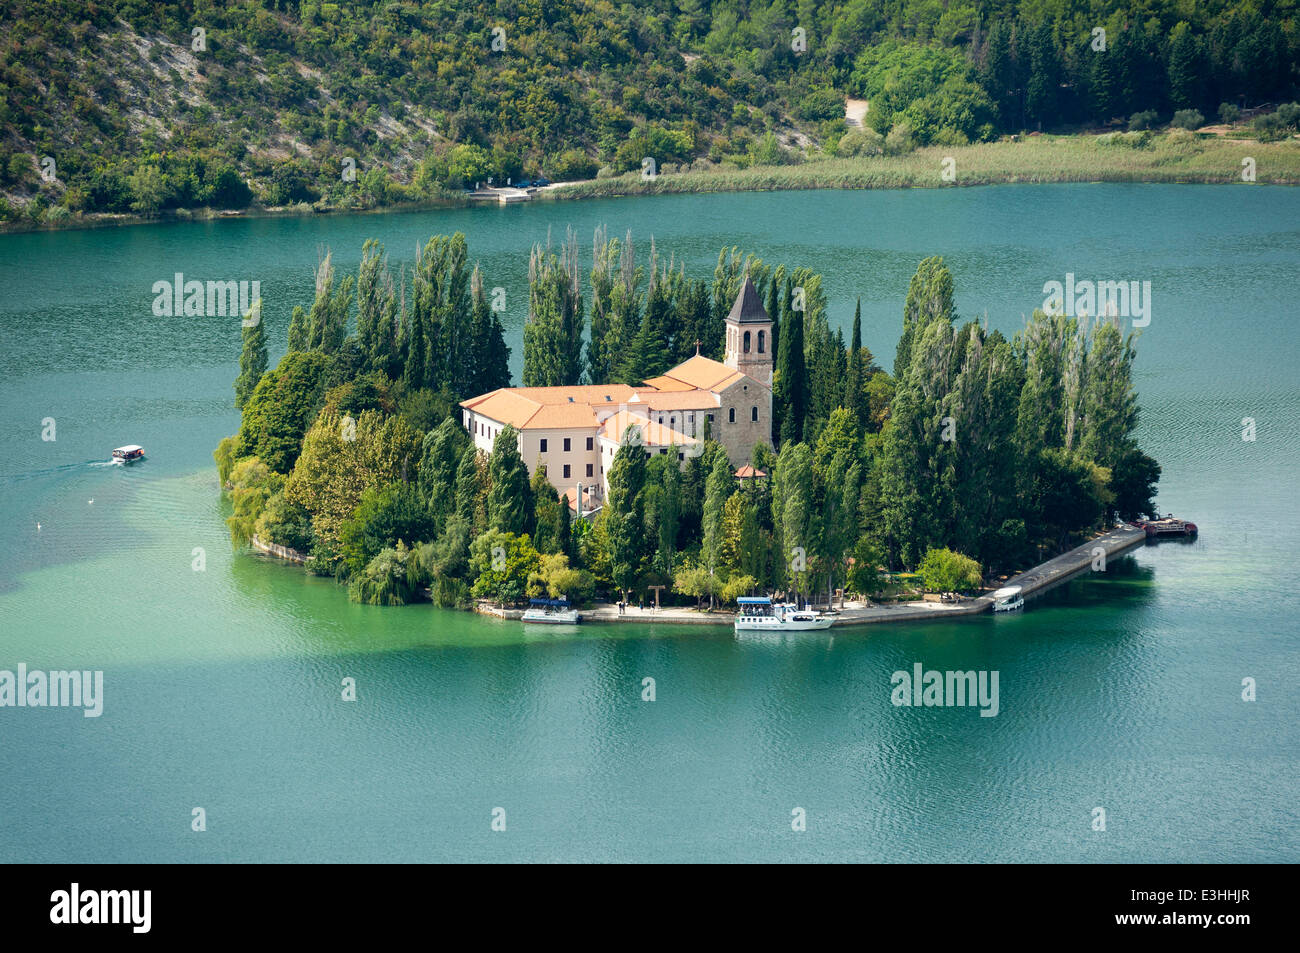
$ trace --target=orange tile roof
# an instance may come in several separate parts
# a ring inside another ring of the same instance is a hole
[[[693,389],[683,391],[662,393],[642,393],[641,396],[645,406],[651,411],[704,410],[714,410],[720,403],[712,391]]]
[[[707,410],[718,406],[715,395],[747,377],[744,373],[719,362],[697,355],[662,375],[648,379],[639,387],[623,384],[504,388],[461,402],[460,406],[517,429],[571,429],[594,428],[603,408],[614,409],[626,404],[646,413],[655,410]]]
[[[754,468],[751,464],[744,465],[735,472],[735,477],[739,479],[745,479],[757,477],[766,477],[767,473],[763,470]]]
[[[677,391],[689,391],[697,389],[685,382],[665,375],[654,377],[646,379],[644,383],[648,387],[660,392]]]
[[[623,435],[629,426],[636,426],[640,428],[644,445],[654,447],[694,444],[698,442],[696,439],[669,427],[650,420],[644,416],[625,410],[606,419],[599,430],[602,437],[621,443]]]

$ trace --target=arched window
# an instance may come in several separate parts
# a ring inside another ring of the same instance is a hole
[[[729,408],[729,423],[735,423],[735,408]]]
[[[766,334],[765,330],[758,330],[757,347],[758,353],[762,354],[765,353],[765,342]]]
[[[759,418],[758,412],[758,408],[756,405],[751,408],[751,421],[757,422]]]
[[[743,349],[744,353],[749,353],[751,349],[751,332],[745,331],[743,338]]]

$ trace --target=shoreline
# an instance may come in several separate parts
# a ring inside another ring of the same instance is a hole
[[[1145,531],[1124,524],[1102,535],[1093,538],[1005,581],[1002,586],[1020,585],[1025,598],[1044,592],[1092,568],[1096,549],[1100,548],[1107,559],[1123,554],[1144,543],[1147,538]],[[915,602],[852,606],[836,612],[831,628],[905,621],[918,621],[975,615],[990,611],[994,596],[987,594],[953,603]],[[629,606],[625,614],[619,616],[616,605],[601,604],[590,610],[581,610],[582,623],[611,624],[632,623],[731,626],[734,612],[709,612],[687,607],[648,608],[643,610]],[[473,612],[517,621],[523,614],[523,609],[503,609],[475,604]]]
[[[1011,185],[1100,184],[1300,186],[1300,145],[1294,139],[1266,143],[1250,139],[1162,135],[1150,137],[1145,146],[1102,145],[1096,135],[1046,135],[961,146],[925,146],[902,155],[843,158],[821,157],[794,164],[670,172],[643,181],[637,173],[549,185],[532,195],[528,201],[553,202],[636,196],[746,192],[853,190],[893,190]],[[0,223],[0,235],[144,225],[292,217],[395,214],[479,206],[498,207],[499,203],[475,201],[466,196],[451,193],[418,201],[363,208],[320,206],[250,207],[242,210],[182,209],[152,218],[126,213],[93,213],[58,223]],[[1259,162],[1255,181],[1243,182],[1241,162],[1247,156]],[[944,161],[951,158],[955,162],[952,180],[944,179]]]

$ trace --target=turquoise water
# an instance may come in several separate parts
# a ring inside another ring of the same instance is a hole
[[[1300,463],[1299,336],[1291,309],[1300,255],[1300,192],[1274,188],[1089,185],[890,192],[814,192],[661,197],[393,215],[231,221],[0,237],[0,349],[6,364],[0,432],[0,667],[104,669],[104,715],[92,720],[70,710],[0,708],[0,860],[917,860],[1296,861],[1300,733],[1296,475]],[[1138,345],[1143,447],[1164,465],[1160,506],[1199,522],[1198,542],[1148,547],[1007,617],[838,631],[780,643],[738,642],[727,628],[629,626],[527,636],[518,624],[422,607],[355,607],[335,584],[230,548],[209,453],[238,423],[231,401],[240,338],[237,320],[153,317],[153,281],[187,278],[260,280],[272,342],[282,342],[291,306],[309,299],[318,246],[329,244],[340,267],[354,268],[364,238],[379,237],[399,263],[431,234],[462,229],[491,286],[505,286],[517,372],[529,243],[576,228],[588,269],[591,230],[599,223],[684,259],[691,274],[708,274],[723,243],[824,272],[833,321],[846,327],[861,293],[866,343],[890,365],[908,280],[921,257],[943,253],[956,277],[958,310],[1011,334],[1063,276],[1152,281],[1154,314]],[[975,708],[894,708],[889,675],[918,661],[927,668],[999,671],[1000,715],[982,719]],[[103,465],[112,446],[140,442],[150,459],[130,469]],[[192,807],[206,809],[208,831],[190,831]],[[1258,680],[1258,701],[1240,700],[1244,677]],[[356,678],[357,701],[340,700],[342,678]],[[792,808],[807,810],[808,830],[791,831]],[[1256,418],[1257,440],[1241,440],[1242,417]],[[656,679],[656,702],[641,701],[642,678]],[[506,808],[507,830],[491,831],[493,808]],[[1107,809],[1107,831],[1090,829],[1096,806]],[[40,439],[44,418],[55,418],[57,441]]]

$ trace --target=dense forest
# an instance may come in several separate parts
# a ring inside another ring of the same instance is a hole
[[[178,209],[308,205],[364,207],[445,197],[479,181],[547,177],[555,181],[621,174],[653,156],[659,171],[792,163],[822,156],[868,156],[936,143],[959,144],[1022,131],[1120,124],[1140,129],[1173,119],[1182,125],[1295,98],[1300,47],[1294,0],[1118,3],[1111,0],[832,0],[649,0],[636,4],[591,0],[460,2],[269,0],[200,4],[132,0],[7,2],[0,4],[0,220],[58,223],[85,212],[153,215]],[[1263,139],[1290,136],[1299,118],[1295,109],[1258,116],[1252,132]],[[868,99],[865,127],[848,129],[845,97]]]
[[[243,412],[239,432],[223,441],[214,455],[233,510],[227,522],[237,545],[253,537],[310,554],[308,568],[344,580],[355,601],[400,605],[429,594],[439,606],[465,606],[477,597],[511,604],[531,594],[581,599],[663,583],[673,598],[730,601],[753,590],[822,595],[840,588],[870,596],[884,589],[883,569],[919,569],[928,586],[946,591],[977,589],[985,576],[1023,566],[1110,522],[1151,513],[1160,467],[1135,444],[1138,410],[1132,377],[1134,341],[1115,320],[1034,313],[1013,340],[953,312],[953,277],[939,257],[922,260],[907,290],[892,376],[862,344],[859,314],[848,339],[830,329],[820,275],[723,248],[711,279],[693,279],[651,245],[647,265],[638,265],[635,238],[614,239],[597,229],[589,269],[582,267],[576,238],[532,249],[523,379],[533,385],[638,380],[661,372],[708,341],[707,355],[721,358],[723,320],[746,276],[756,284],[774,322],[773,433],[750,461],[764,476],[738,481],[724,448],[707,438],[699,456],[648,455],[636,439],[625,440],[611,467],[604,507],[577,520],[540,470],[530,476],[511,428],[503,428],[488,455],[475,448],[459,419],[458,400],[509,383],[507,344],[462,235],[434,237],[421,251],[412,274],[393,276],[381,245],[367,242],[357,276],[337,276],[327,253],[318,265],[315,301],[292,312],[287,354],[270,370],[260,304],[245,322],[235,401]]]

